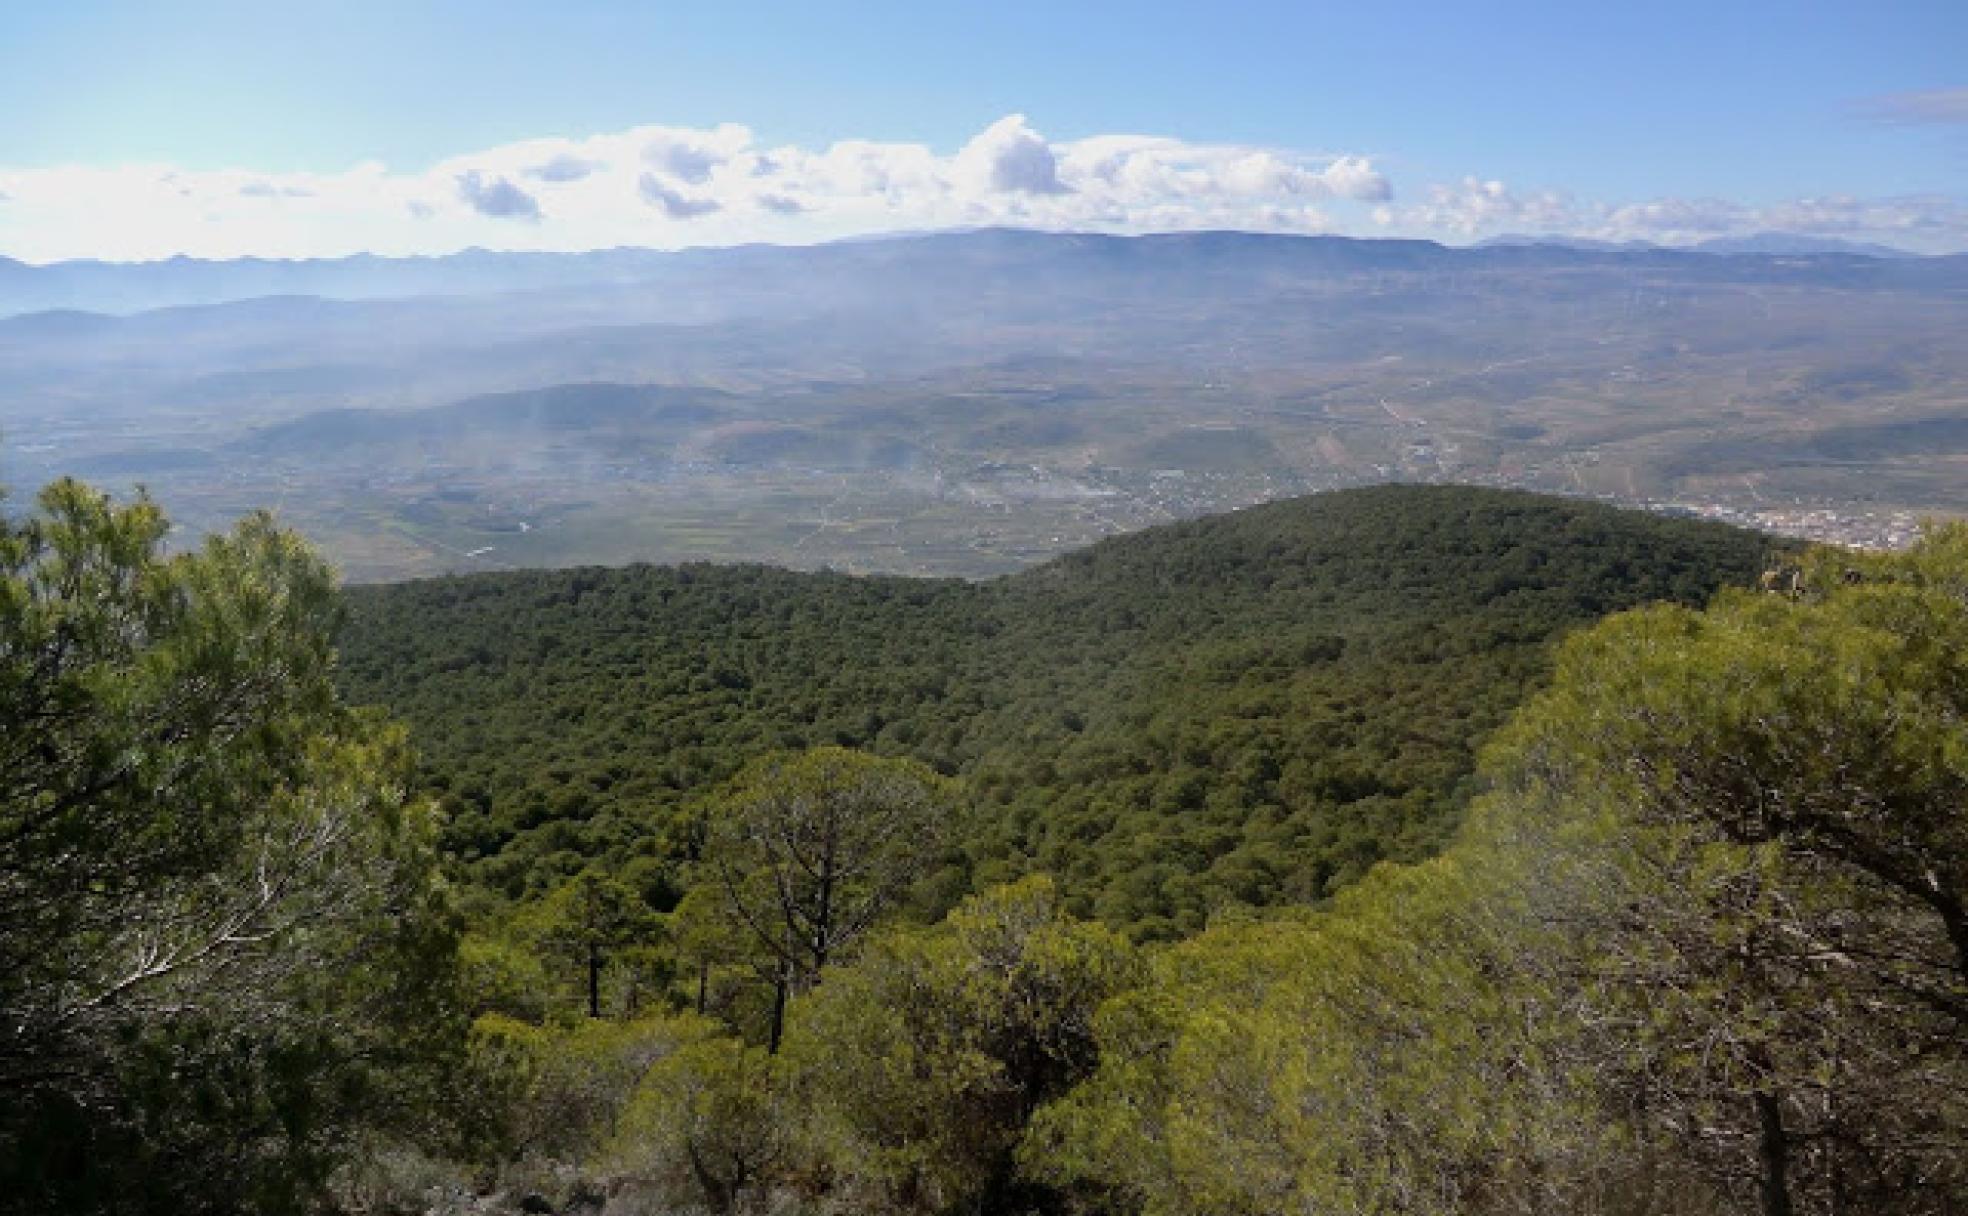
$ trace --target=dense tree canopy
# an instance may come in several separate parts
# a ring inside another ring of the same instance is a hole
[[[400,732],[337,703],[330,642],[340,609],[327,569],[293,537],[257,516],[187,556],[162,556],[166,520],[147,500],[120,506],[70,481],[43,492],[37,512],[0,521],[0,979],[0,1201],[42,1211],[98,1206],[118,1210],[276,1209],[304,1200],[352,1128],[402,1112],[423,1048],[443,1033],[448,928],[433,891],[434,833],[427,806],[409,796],[409,765]]]
[[[1520,712],[1485,762],[1492,786],[1453,848],[1422,866],[1384,869],[1319,911],[1213,928],[1159,956],[1155,981],[1102,1010],[1100,1067],[1089,1082],[1038,1116],[1025,1155],[1040,1177],[1109,1188],[1121,1210],[1700,1213],[1953,1213],[1968,1203],[1968,1038],[1963,1022],[1964,977],[1952,927],[1968,829],[1968,529],[1953,527],[1904,555],[1813,554],[1791,594],[1725,592],[1705,611],[1662,606],[1616,617],[1565,644],[1552,688]]]
[[[1968,527],[1939,529],[1909,554],[1814,553],[1787,594],[1726,593],[1702,613],[1664,606],[1615,618],[1566,645],[1554,688],[1528,707],[1500,742],[1494,762],[1507,822],[1526,847],[1571,860],[1550,913],[1591,946],[1589,999],[1621,1034],[1622,1054],[1607,1065],[1652,1132],[1670,1137],[1684,1159],[1701,1162],[1725,1192],[1755,1195],[1770,1216],[1797,1211],[1947,1212],[1968,1200],[1968,814]]]
[[[1383,859],[1419,860],[1448,839],[1467,793],[1475,746],[1544,675],[1549,638],[1614,610],[1659,599],[1700,604],[1719,584],[1751,582],[1770,552],[1766,539],[1726,528],[1520,494],[1462,488],[1397,486],[1316,496],[1118,538],[1019,575],[982,584],[701,566],[521,572],[354,590],[343,672],[352,699],[385,704],[411,724],[448,812],[446,842],[476,884],[510,897],[546,890],[591,863],[688,858],[694,802],[764,752],[829,744],[912,758],[965,780],[979,807],[964,843],[982,886],[1038,871],[1054,875],[1068,907],[1153,940],[1194,932],[1221,906],[1319,899]]]
[[[434,746],[415,771],[402,732],[338,700],[333,580],[295,539],[258,517],[187,555],[164,556],[162,516],[60,483],[0,535],[0,1066],[0,1205],[35,1211],[801,1211],[819,1214],[1536,1213],[1612,1216],[1939,1216],[1968,1208],[1968,528],[1939,529],[1910,554],[1790,553],[1731,531],[1484,491],[1393,489],[1263,509],[1114,542],[1014,578],[978,585],[702,568],[540,573],[366,590],[356,597],[348,684],[389,696]],[[447,911],[436,875],[446,851],[464,897]],[[1765,555],[1788,565],[1763,591],[1745,589]],[[410,791],[435,786],[449,822]]]

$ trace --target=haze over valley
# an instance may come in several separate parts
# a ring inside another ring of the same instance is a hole
[[[1968,256],[1890,258],[1841,253],[1710,253],[1214,233],[1121,237],[989,229],[806,246],[291,262],[78,263],[0,266],[0,469],[0,481],[22,490],[65,472],[111,488],[144,485],[169,505],[186,539],[264,505],[306,532],[357,582],[519,566],[736,558],[811,568],[978,576],[1007,571],[1113,533],[1310,491],[1390,480],[1480,482],[1685,510],[1829,540],[1903,544],[1920,516],[1968,513]]]

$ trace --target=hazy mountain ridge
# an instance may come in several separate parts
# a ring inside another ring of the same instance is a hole
[[[404,411],[353,409],[316,412],[254,432],[233,446],[242,452],[302,458],[328,453],[345,454],[365,448],[428,441],[444,444],[461,443],[471,431],[508,429],[517,432],[588,433],[670,423],[705,423],[721,416],[720,404],[731,401],[730,395],[710,390],[598,383],[565,385],[484,396],[440,407]]]
[[[1927,256],[1888,245],[1777,231],[1767,231],[1738,236],[1709,238],[1689,245],[1669,246],[1646,240],[1613,241],[1553,234],[1506,233],[1477,242],[1477,247],[1539,246],[1601,252],[1690,252],[1720,255],[1843,255],[1892,259],[1915,258]]]
[[[1714,239],[1687,247],[1510,234],[1462,248],[1421,240],[1220,232],[1154,234],[1137,237],[984,228],[973,232],[916,234],[803,246],[745,246],[667,251],[627,248],[571,253],[469,250],[454,254],[397,258],[366,254],[330,259],[175,259],[135,263],[72,261],[34,265],[0,258],[0,317],[41,311],[76,310],[121,314],[292,295],[364,300],[636,285],[688,280],[710,268],[722,273],[769,273],[782,265],[831,274],[898,266],[924,254],[968,260],[974,268],[988,261],[1042,249],[1049,259],[1069,254],[1118,266],[1136,255],[1160,257],[1168,250],[1223,263],[1258,255],[1264,263],[1302,269],[1314,263],[1329,269],[1416,269],[1426,265],[1481,268],[1506,251],[1534,250],[1554,265],[1564,265],[1564,254],[1676,257],[1689,254],[1845,256],[1946,262],[1963,256],[1928,258],[1880,245],[1776,233]]]
[[[606,283],[354,300],[281,296],[104,317],[65,311],[0,319],[0,481],[24,488],[70,469],[166,493],[191,532],[274,502],[360,579],[480,566],[714,558],[974,576],[1008,570],[1114,532],[1294,494],[1390,479],[1474,482],[1747,513],[1829,511],[1884,536],[1920,511],[1968,511],[1962,400],[1968,399],[1968,259],[1581,251],[1537,246],[1454,249],[1430,243],[1212,232],[1131,238],[994,229],[803,247],[586,255],[471,255],[462,264],[482,285],[512,266],[612,276]],[[703,417],[634,410],[578,423],[500,411],[511,393],[702,393]],[[434,282],[442,260],[407,265]]]

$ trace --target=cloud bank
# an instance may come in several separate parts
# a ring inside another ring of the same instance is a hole
[[[0,254],[35,262],[82,257],[137,261],[186,254],[204,257],[443,253],[471,246],[511,249],[577,250],[626,245],[666,248],[751,242],[801,243],[872,233],[988,225],[1129,232],[1228,228],[1277,232],[1431,236],[1454,241],[1516,231],[1675,242],[1771,228],[1899,242],[1927,249],[1968,247],[1968,210],[1959,199],[1827,197],[1758,208],[1717,200],[1594,201],[1477,178],[1397,188],[1375,157],[1360,153],[1320,154],[1126,134],[1051,141],[1021,114],[994,121],[951,152],[913,143],[845,139],[823,147],[762,146],[746,126],[644,127],[586,137],[527,140],[460,155],[412,172],[367,162],[336,173],[195,172],[164,165],[0,169]],[[1910,113],[1949,113],[1950,89],[1893,102]]]
[[[1958,250],[1968,244],[1968,202],[1939,194],[1870,199],[1846,194],[1807,197],[1758,207],[1719,198],[1662,199],[1633,203],[1611,203],[1577,199],[1558,191],[1515,191],[1501,182],[1470,177],[1458,183],[1431,185],[1418,203],[1378,208],[1376,218],[1381,225],[1466,239],[1502,233],[1568,236],[1608,241],[1645,241],[1668,245],[1691,244],[1712,238],[1771,232],[1885,242],[1918,251]]]

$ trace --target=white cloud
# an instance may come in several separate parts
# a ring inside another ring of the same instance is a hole
[[[261,198],[279,198],[286,197],[299,198],[312,197],[313,192],[303,187],[289,186],[279,186],[263,181],[253,181],[239,187],[238,192],[241,196]]]
[[[747,128],[734,124],[724,124],[708,132],[684,128],[643,128],[640,132],[642,140],[641,158],[648,166],[689,185],[701,186],[709,182],[714,172],[744,155],[752,143],[752,134]]]
[[[605,166],[602,162],[585,159],[570,153],[562,152],[526,170],[526,175],[541,181],[558,184],[580,181]]]
[[[577,138],[531,139],[463,154],[412,172],[367,162],[338,173],[193,172],[164,165],[0,169],[0,253],[35,261],[75,257],[150,259],[185,253],[205,257],[436,253],[467,247],[570,250],[632,245],[663,248],[756,241],[799,243],[867,233],[997,224],[1126,232],[1228,228],[1291,232],[1396,233],[1460,240],[1508,230],[1673,241],[1770,228],[1898,241],[1920,248],[1968,246],[1968,218],[1959,199],[1822,197],[1759,208],[1718,200],[1589,203],[1555,191],[1525,191],[1480,178],[1423,187],[1398,200],[1387,174],[1365,154],[1308,155],[1281,149],[1124,134],[1051,141],[1016,113],[993,123],[949,153],[922,144],[846,139],[824,146],[760,146],[750,129],[732,123],[708,128],[647,126]]]
[[[1392,198],[1391,184],[1365,157],[1343,156],[1334,160],[1318,175],[1318,179],[1325,189],[1335,195],[1362,201],[1384,202]]]
[[[646,202],[661,209],[668,218],[675,220],[687,220],[714,213],[722,208],[716,199],[688,196],[666,185],[663,180],[653,173],[644,173],[638,180],[638,191]]]
[[[1597,232],[1629,239],[1652,239],[1673,243],[1717,237],[1744,230],[1745,224],[1753,224],[1753,209],[1724,200],[1709,198],[1684,199],[1668,198],[1595,210],[1588,222]]]
[[[1326,232],[1337,225],[1321,205],[1384,202],[1389,182],[1364,156],[1299,156],[1278,150],[1127,135],[1051,142],[1019,114],[994,122],[950,154],[919,144],[847,139],[823,147],[758,145],[750,129],[732,123],[704,129],[648,126],[578,138],[531,139],[460,155],[411,173],[371,163],[328,175],[182,171],[164,165],[0,170],[0,252],[39,261],[71,257],[143,259],[171,256],[330,256],[365,250],[388,254],[441,252],[471,245],[524,249],[580,249],[624,245],[663,247],[755,241],[804,242],[872,232],[993,224],[1131,231],[1223,227]]]
[[[1754,227],[1837,236],[1876,237],[1888,240],[1902,239],[1911,244],[1922,244],[1930,237],[1957,242],[1968,232],[1968,202],[1939,195],[1921,195],[1867,200],[1849,195],[1831,195],[1790,201],[1754,211]]]
[[[1400,208],[1384,207],[1376,210],[1376,219],[1385,224],[1397,224],[1405,228],[1462,237],[1508,231],[1554,232],[1567,231],[1575,224],[1575,207],[1565,196],[1552,192],[1521,193],[1512,191],[1501,181],[1466,177],[1458,183],[1430,185],[1420,203]]]
[[[487,179],[476,171],[468,171],[455,178],[459,196],[477,212],[491,218],[539,222],[542,214],[536,198],[503,177]]]
[[[1466,239],[1506,233],[1579,237],[1607,241],[1647,241],[1671,246],[1691,244],[1712,238],[1770,232],[1881,241],[1920,251],[1946,251],[1968,247],[1968,203],[1939,194],[1866,199],[1852,195],[1816,196],[1757,206],[1720,198],[1666,198],[1624,203],[1585,201],[1557,191],[1516,191],[1500,181],[1466,178],[1457,184],[1429,186],[1418,203],[1376,208],[1375,220],[1385,228]]]
[[[786,194],[766,193],[758,196],[755,201],[758,206],[766,210],[783,215],[800,214],[808,209],[796,198]]]
[[[1068,194],[1069,190],[1059,179],[1057,158],[1046,140],[1028,126],[1024,114],[1005,117],[978,134],[957,154],[952,170],[953,181],[975,193]]]

